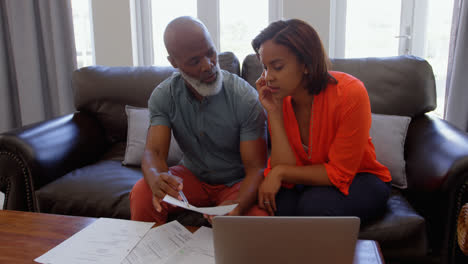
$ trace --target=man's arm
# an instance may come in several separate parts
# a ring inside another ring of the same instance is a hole
[[[241,141],[240,146],[240,150],[241,156],[245,170],[245,177],[241,184],[238,199],[239,204],[238,209],[238,213],[241,215],[245,214],[256,201],[257,197],[258,188],[263,179],[263,169],[265,168],[267,157],[267,145],[265,139],[262,137],[255,140],[245,141]]]
[[[144,179],[149,186],[153,194],[153,204],[158,212],[162,210],[160,203],[163,198],[167,194],[177,198],[178,196],[178,190],[182,190],[182,185],[173,177],[168,174],[169,169],[167,165],[167,158],[170,145],[171,134],[171,130],[169,127],[162,125],[158,125],[149,127],[146,144],[142,160],[142,168]]]

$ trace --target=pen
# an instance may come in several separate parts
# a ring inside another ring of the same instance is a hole
[[[187,207],[191,207],[190,206],[187,199],[186,198],[183,192],[182,191],[181,189],[179,192],[180,197],[181,196],[184,203]],[[175,178],[178,182],[182,183],[182,179],[181,178],[174,175],[169,171],[167,173]]]
[[[187,207],[191,207],[190,206],[187,199],[186,198],[183,192],[181,191],[179,191],[179,195],[182,197],[183,201]]]

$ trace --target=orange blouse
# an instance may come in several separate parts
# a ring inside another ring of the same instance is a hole
[[[298,125],[292,105],[290,96],[284,98],[283,105],[284,122],[289,143],[295,153],[297,166],[301,166],[317,164],[324,164],[329,179],[343,194],[348,195],[350,185],[356,174],[360,172],[366,172],[374,174],[385,182],[391,182],[391,176],[388,169],[376,160],[375,150],[369,135],[372,120],[369,97],[363,83],[356,78],[348,74],[340,72],[329,72],[339,82],[335,84],[329,83],[326,89],[314,97],[312,108],[312,132],[311,153],[306,153],[302,144]],[[271,157],[268,161],[268,165],[263,175],[267,176],[271,169]],[[282,183],[286,187],[290,188],[294,185]]]

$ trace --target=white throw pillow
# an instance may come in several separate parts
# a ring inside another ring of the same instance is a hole
[[[379,114],[372,114],[372,125],[370,131],[370,135],[375,148],[377,160],[389,169],[392,177],[392,185],[399,188],[403,189],[407,188],[406,172],[405,168],[406,164],[404,157],[404,148],[407,131],[411,118],[406,116],[385,115]]]
[[[149,112],[147,108],[140,108],[126,105],[125,109],[128,121],[127,141],[124,160],[123,160],[122,164],[127,165],[141,165],[142,158],[146,142],[147,132],[150,124],[149,117]],[[169,149],[167,162],[168,166],[172,166],[177,165],[182,158],[182,152],[173,135],[171,135],[170,149]]]

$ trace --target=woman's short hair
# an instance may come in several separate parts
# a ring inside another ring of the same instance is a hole
[[[266,41],[271,40],[277,44],[286,46],[294,53],[299,61],[304,64],[308,70],[307,79],[307,88],[310,94],[318,94],[326,88],[328,82],[337,83],[336,79],[331,76],[328,71],[330,64],[328,57],[318,34],[310,25],[303,21],[298,19],[290,19],[273,22],[251,41],[252,46],[258,57],[260,46]]]

